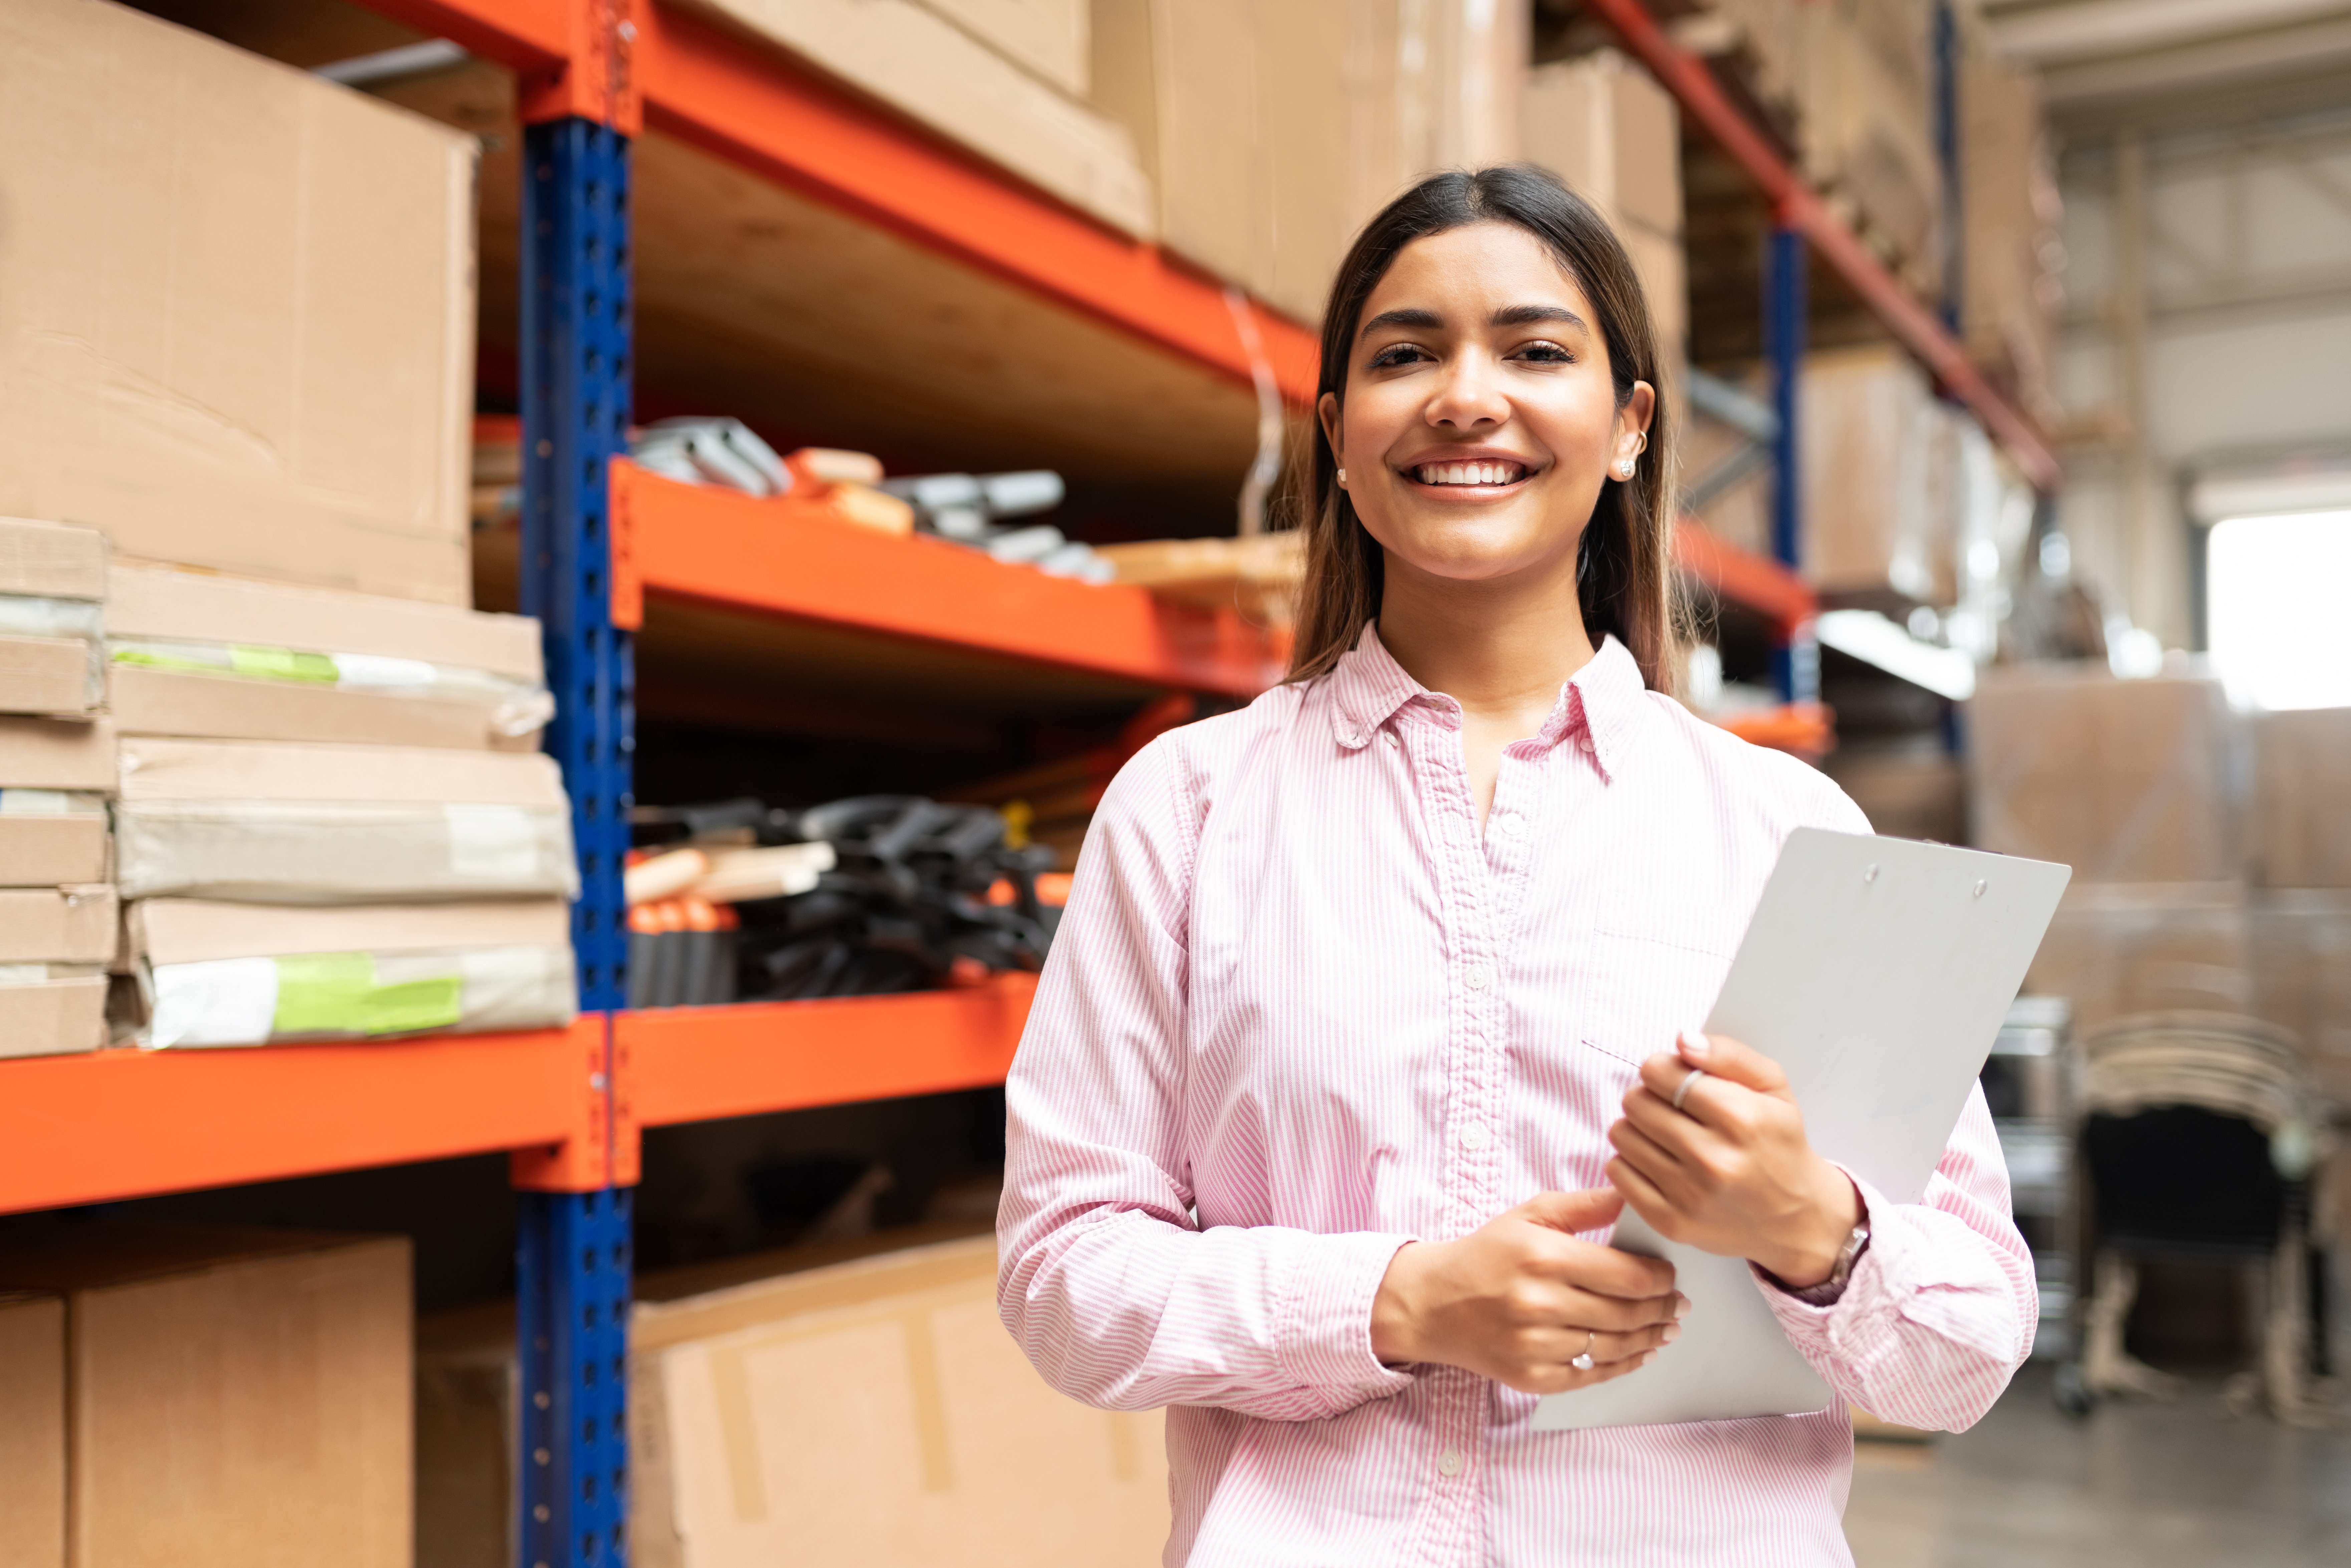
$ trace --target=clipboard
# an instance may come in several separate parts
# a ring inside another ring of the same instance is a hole
[[[2070,878],[2070,867],[1945,846],[1805,828],[1789,836],[1705,1028],[1744,1041],[1784,1067],[1815,1150],[1852,1171],[1896,1205],[1919,1202]],[[1800,1414],[1825,1409],[1836,1396],[1790,1343],[1746,1263],[1663,1240],[1628,1208],[1615,1228],[1613,1246],[1671,1261],[1692,1308],[1679,1339],[1646,1369],[1591,1388],[1543,1397],[1533,1415],[1534,1430],[1559,1431]]]

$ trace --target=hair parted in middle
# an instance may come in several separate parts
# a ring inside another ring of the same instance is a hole
[[[1642,288],[1627,253],[1605,221],[1556,176],[1534,165],[1514,164],[1430,174],[1396,198],[1364,225],[1338,269],[1322,322],[1318,395],[1332,394],[1343,409],[1353,346],[1366,302],[1405,247],[1417,239],[1479,223],[1509,224],[1538,238],[1585,296],[1596,315],[1619,410],[1630,400],[1636,382],[1647,382],[1658,392],[1646,443],[1629,481],[1609,471],[1578,547],[1579,601],[1587,632],[1595,645],[1609,633],[1627,646],[1649,688],[1670,694],[1678,686],[1684,621],[1671,564],[1673,438],[1656,333]],[[1336,482],[1336,461],[1328,438],[1316,421],[1305,499],[1305,564],[1290,679],[1308,679],[1332,668],[1379,612],[1384,580],[1383,550],[1356,517],[1352,499]]]

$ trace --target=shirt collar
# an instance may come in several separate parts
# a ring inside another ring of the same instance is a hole
[[[1630,727],[1646,688],[1633,655],[1614,636],[1607,635],[1593,659],[1564,684],[1555,706],[1534,739],[1546,750],[1573,737],[1589,735],[1593,757],[1604,774],[1614,776],[1630,738]],[[1397,711],[1417,697],[1453,714],[1458,711],[1450,698],[1430,692],[1400,666],[1380,641],[1374,622],[1366,622],[1355,647],[1343,656],[1332,673],[1332,724],[1337,741],[1349,750],[1364,747]]]

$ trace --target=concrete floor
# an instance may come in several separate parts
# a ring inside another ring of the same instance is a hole
[[[2050,1367],[2031,1364],[1998,1406],[1972,1430],[1926,1447],[1862,1444],[1845,1523],[1859,1568],[2318,1568],[2351,1565],[2351,1432],[2294,1432],[2263,1417],[2235,1420],[2221,1407],[2220,1377],[2199,1379],[2178,1404],[2105,1404],[2081,1422],[2058,1413],[2050,1396]]]

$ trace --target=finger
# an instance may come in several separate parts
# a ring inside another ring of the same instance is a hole
[[[1685,1216],[1658,1188],[1621,1155],[1610,1161],[1604,1172],[1614,1187],[1623,1194],[1628,1205],[1656,1231],[1670,1239],[1679,1231]]]
[[[1688,1207],[1698,1196],[1690,1167],[1676,1152],[1663,1147],[1632,1122],[1623,1120],[1610,1126],[1607,1136],[1621,1158],[1631,1165],[1667,1202],[1678,1207]]]
[[[1653,1350],[1659,1350],[1680,1336],[1681,1329],[1678,1322],[1668,1322],[1623,1333],[1597,1333],[1593,1335],[1588,1353],[1597,1364],[1604,1364],[1633,1359]]]
[[[1692,1166],[1717,1134],[1687,1113],[1676,1111],[1665,1101],[1643,1087],[1629,1092],[1624,1101],[1625,1121],[1644,1134],[1678,1165]]]
[[[1679,1322],[1688,1307],[1687,1300],[1676,1291],[1643,1299],[1625,1298],[1576,1291],[1563,1299],[1559,1309],[1562,1328],[1570,1332],[1594,1331],[1619,1333],[1631,1333]]]
[[[1653,1350],[1638,1356],[1620,1361],[1595,1364],[1589,1371],[1565,1364],[1546,1368],[1523,1385],[1513,1385],[1524,1392],[1541,1394],[1570,1393],[1597,1385],[1636,1372],[1653,1362],[1657,1353]]]
[[[1614,1224],[1622,1210],[1623,1199],[1612,1187],[1603,1187],[1573,1192],[1550,1192],[1540,1194],[1519,1207],[1518,1213],[1534,1223],[1572,1235],[1605,1229]]]
[[[1730,1037],[1686,1030],[1679,1041],[1678,1053],[1682,1062],[1759,1092],[1776,1095],[1787,1092],[1787,1078],[1776,1061]]]

